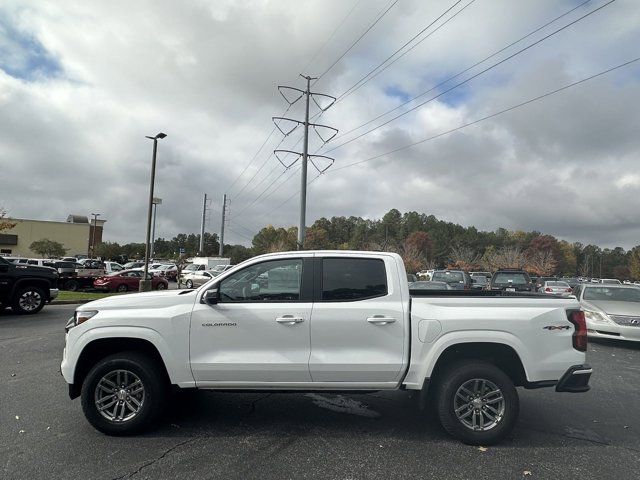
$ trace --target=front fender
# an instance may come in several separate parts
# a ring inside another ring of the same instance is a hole
[[[188,359],[188,351],[183,358],[177,358],[162,335],[153,328],[142,326],[98,326],[78,333],[74,335],[76,328],[71,329],[67,335],[67,345],[64,350],[61,371],[66,383],[73,384],[79,359],[83,351],[91,342],[102,339],[108,339],[121,338],[145,340],[154,346],[162,359],[171,383],[185,388],[195,386]]]

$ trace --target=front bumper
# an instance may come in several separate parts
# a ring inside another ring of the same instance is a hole
[[[49,291],[49,301],[51,301],[58,297],[59,293],[59,289],[57,288],[50,288]]]
[[[556,386],[556,392],[564,392],[579,393],[588,391],[590,389],[589,380],[592,373],[592,368],[587,364],[580,365],[575,365],[569,368],[558,382]]]
[[[620,325],[613,323],[606,323],[608,324],[591,322],[587,321],[587,333],[589,337],[596,338],[606,338],[640,342],[640,326],[630,326]]]

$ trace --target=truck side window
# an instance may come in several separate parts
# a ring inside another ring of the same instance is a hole
[[[388,291],[385,266],[383,260],[378,259],[352,258],[324,258],[323,262],[322,285],[322,301],[351,301],[368,299],[387,295]]]
[[[238,302],[275,302],[300,301],[300,295],[303,263],[301,259],[288,259],[284,260],[272,260],[249,266],[224,279],[219,286],[221,303]]]

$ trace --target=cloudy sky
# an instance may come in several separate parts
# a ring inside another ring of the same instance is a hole
[[[391,208],[429,213],[446,220],[485,229],[534,229],[573,241],[628,248],[640,242],[640,61],[520,108],[388,155],[383,154],[456,128],[639,57],[640,15],[636,0],[618,0],[469,81],[465,80],[603,5],[609,0],[432,0],[216,0],[168,1],[4,0],[0,6],[0,203],[13,217],[64,221],[68,214],[99,212],[106,221],[105,239],[123,242],[144,240],[152,144],[144,135],[168,134],[159,144],[156,193],[164,202],[158,210],[157,236],[199,231],[203,193],[213,198],[207,230],[219,231],[222,193],[229,194],[231,212],[226,241],[245,244],[264,225],[297,225],[300,179],[296,163],[287,172],[272,154],[273,148],[300,149],[300,127],[283,140],[270,118],[284,114],[287,104],[278,92],[277,85],[305,86],[300,73],[320,78],[311,90],[342,98],[316,121],[340,129],[340,134],[325,147],[312,130],[309,150],[333,156],[336,162],[320,178],[310,165],[307,225],[322,216],[351,215],[378,218]],[[451,81],[444,81],[574,8],[570,13]],[[286,114],[297,119],[304,114],[299,100]],[[427,100],[426,104],[376,129],[381,124]],[[350,94],[343,95],[363,78],[371,78]],[[446,11],[440,19],[412,41],[414,37]]]

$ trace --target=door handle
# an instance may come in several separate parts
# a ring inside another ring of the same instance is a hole
[[[387,317],[379,315],[378,317],[378,315],[371,317],[367,318],[367,322],[377,325],[385,325],[390,324],[396,322],[396,319],[391,317]]]
[[[304,322],[304,319],[300,317],[295,317],[291,315],[284,315],[286,316],[278,317],[276,318],[276,322],[286,325],[295,325],[295,324]]]

